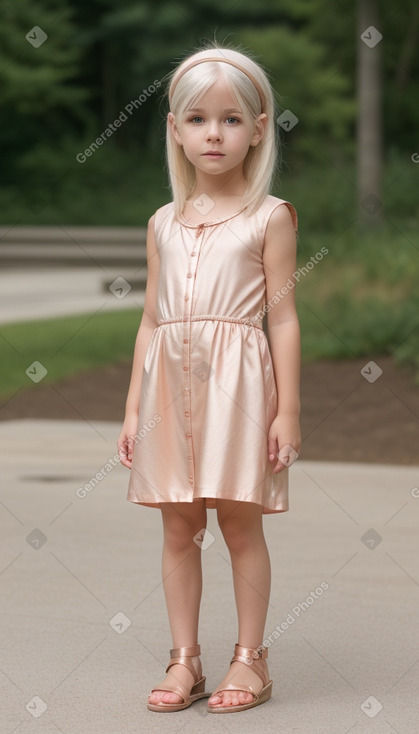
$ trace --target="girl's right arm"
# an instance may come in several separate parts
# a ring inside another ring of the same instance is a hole
[[[131,377],[126,402],[124,422],[117,442],[118,452],[121,463],[128,468],[132,468],[132,456],[134,445],[134,439],[138,426],[139,408],[143,368],[146,354],[152,334],[157,325],[156,308],[157,287],[159,273],[160,259],[154,236],[154,215],[148,220],[147,235],[147,281],[143,313],[135,344]]]

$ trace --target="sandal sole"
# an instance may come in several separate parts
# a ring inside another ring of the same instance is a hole
[[[199,693],[191,696],[189,700],[184,703],[174,704],[167,703],[155,704],[147,704],[147,708],[148,710],[161,713],[162,712],[173,712],[180,711],[187,708],[191,705],[196,701],[205,697],[210,697],[211,693]]]

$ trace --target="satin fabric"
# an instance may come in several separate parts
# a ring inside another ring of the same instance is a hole
[[[191,502],[197,498],[205,498],[206,508],[215,508],[217,498],[262,504],[263,515],[289,510],[288,494],[289,468],[273,475],[272,469],[275,463],[268,460],[268,431],[277,413],[277,389],[268,342],[262,327],[263,307],[266,302],[266,287],[262,257],[265,232],[270,215],[281,204],[289,207],[297,231],[297,214],[293,205],[269,194],[257,212],[249,217],[241,210],[227,217],[195,226],[175,217],[173,201],[155,211],[155,238],[160,258],[156,311],[158,323],[152,334],[145,357],[142,375],[138,425],[127,497],[128,501],[156,508],[162,502]]]

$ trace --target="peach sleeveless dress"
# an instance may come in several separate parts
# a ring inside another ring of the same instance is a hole
[[[288,467],[276,474],[271,473],[275,462],[268,461],[268,431],[277,413],[277,390],[268,340],[262,327],[266,290],[262,256],[265,233],[269,218],[276,206],[285,205],[291,210],[295,231],[298,227],[296,209],[288,202],[268,194],[257,212],[249,217],[244,208],[225,218],[192,225],[175,217],[173,201],[155,211],[155,238],[160,258],[160,266],[156,309],[158,326],[153,331],[145,357],[142,377],[138,427],[126,500],[150,507],[158,507],[161,502],[191,502],[197,498],[205,498],[206,508],[215,508],[217,498],[261,504],[263,514],[288,511]]]

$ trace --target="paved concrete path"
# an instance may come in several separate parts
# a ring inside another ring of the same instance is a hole
[[[0,324],[21,321],[30,321],[86,313],[92,313],[101,307],[102,311],[143,307],[145,291],[123,289],[113,292],[104,289],[103,283],[122,277],[129,283],[131,278],[138,278],[141,273],[141,269],[124,268],[120,269],[109,267],[104,271],[99,268],[77,268],[69,267],[49,268],[44,270],[37,268],[25,268],[0,271]]]
[[[5,734],[30,734],[37,732],[73,734],[133,734],[139,732],[188,732],[315,734],[417,734],[419,721],[418,692],[419,655],[417,613],[419,598],[418,530],[419,502],[419,467],[407,467],[298,461],[290,470],[290,512],[263,518],[272,567],[272,590],[264,643],[269,645],[269,671],[274,682],[272,700],[249,711],[218,717],[207,714],[205,699],[182,712],[164,716],[147,711],[145,703],[149,690],[163,678],[171,644],[161,579],[162,524],[160,510],[130,504],[126,499],[129,471],[115,460],[119,423],[23,420],[0,423],[2,490],[0,509],[2,549],[0,573],[1,596],[0,731]],[[208,513],[209,547],[202,552],[204,580],[199,639],[208,691],[213,690],[227,671],[237,636],[230,558],[213,510]],[[88,492],[86,485],[101,469],[105,477]]]

